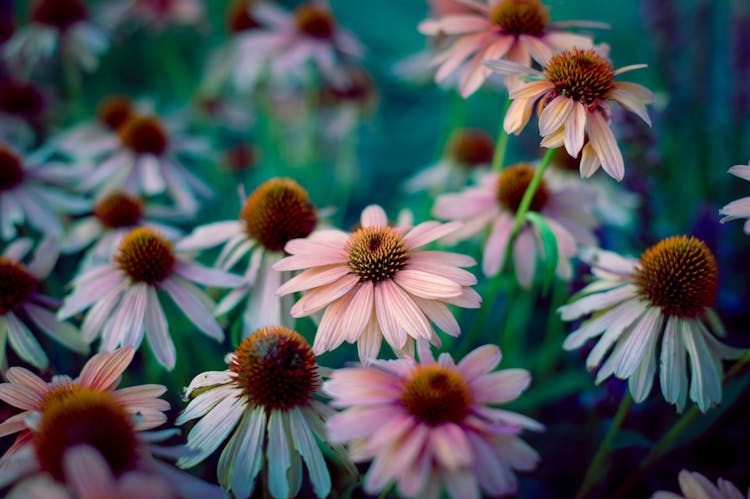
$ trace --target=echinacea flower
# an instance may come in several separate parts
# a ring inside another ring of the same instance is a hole
[[[723,345],[714,335],[724,329],[712,308],[718,289],[718,268],[713,255],[703,242],[693,237],[674,236],[663,240],[643,252],[637,262],[610,252],[597,251],[582,255],[592,267],[596,279],[582,290],[575,301],[560,308],[562,320],[572,321],[588,314],[595,314],[566,338],[563,346],[567,350],[580,349],[589,339],[601,336],[585,362],[591,371],[601,364],[596,379],[597,384],[614,374],[617,378],[628,379],[630,391],[636,403],[645,400],[651,390],[657,367],[657,352],[661,344],[659,376],[663,397],[681,411],[685,406],[688,390],[686,351],[689,357],[691,376],[689,395],[703,413],[722,400],[722,359],[738,358],[744,351]],[[602,365],[603,360],[613,346],[612,352]]]
[[[77,329],[68,323],[58,319],[50,309],[57,307],[57,302],[42,292],[42,283],[52,271],[59,255],[57,245],[54,239],[46,238],[38,246],[28,266],[21,263],[33,245],[29,239],[17,239],[7,247],[0,257],[0,366],[5,369],[6,363],[5,349],[7,341],[20,358],[38,368],[46,368],[48,364],[48,357],[33,335],[32,330],[42,331],[57,342],[79,353],[88,353],[88,346]]]
[[[24,73],[41,61],[47,59],[57,52],[61,58],[69,58],[82,69],[89,72],[97,69],[99,57],[107,49],[109,44],[103,32],[90,21],[87,7],[82,0],[33,0],[30,11],[31,23],[16,31],[13,35],[2,47],[2,55],[15,68]]]
[[[188,213],[194,213],[200,207],[196,198],[210,198],[213,194],[211,188],[190,171],[183,160],[204,157],[209,154],[207,143],[203,139],[186,135],[178,123],[164,120],[153,114],[136,113],[132,113],[117,129],[117,134],[112,136],[103,144],[97,140],[93,145],[101,157],[92,171],[81,179],[81,189],[87,192],[93,191],[99,194],[122,189],[151,196],[163,194],[174,200],[178,208]],[[85,143],[78,146],[82,155],[90,157],[91,151]]]
[[[421,170],[404,183],[404,190],[410,193],[424,191],[436,193],[451,189],[464,187],[471,173],[485,169],[492,163],[495,141],[485,130],[469,128],[454,131],[447,142],[443,156],[438,162]]]
[[[539,246],[539,230],[530,222],[524,221],[511,248],[508,248],[516,214],[525,192],[535,173],[535,167],[525,162],[504,168],[500,173],[491,172],[485,175],[478,186],[470,187],[459,193],[440,195],[436,200],[432,213],[439,218],[462,221],[464,225],[460,231],[453,235],[453,239],[462,239],[471,236],[490,226],[490,232],[483,249],[482,270],[487,277],[494,276],[500,271],[507,250],[512,251],[513,265],[518,282],[527,289],[532,283],[536,272],[537,256],[545,257]],[[530,210],[538,212],[555,235],[559,256],[556,272],[560,278],[569,279],[572,275],[571,258],[575,256],[579,245],[596,245],[596,238],[592,231],[598,223],[591,213],[591,204],[594,198],[593,193],[587,190],[575,187],[559,187],[545,175],[541,181],[530,204]]]
[[[30,443],[32,439],[32,430],[26,426],[26,418],[37,418],[49,405],[82,390],[107,392],[120,402],[128,413],[138,416],[134,424],[136,430],[141,431],[155,428],[166,422],[165,411],[169,410],[169,403],[159,398],[167,389],[161,385],[143,385],[118,389],[122,375],[132,360],[134,352],[133,347],[124,347],[110,353],[104,352],[96,354],[87,361],[78,377],[74,379],[64,375],[57,375],[48,383],[26,369],[19,367],[11,367],[5,374],[5,379],[9,382],[0,384],[0,399],[12,406],[23,410],[0,424],[0,434],[4,436],[19,433],[12,447],[6,452],[6,456],[11,455]]]
[[[52,388],[40,380],[31,378],[26,370],[15,371],[12,376],[23,384],[4,384],[2,393],[17,400],[16,404],[33,413],[11,418],[16,432],[25,425],[26,441],[0,460],[0,485],[15,484],[23,480],[49,477],[68,486],[66,472],[72,459],[70,453],[83,446],[96,452],[96,458],[118,476],[133,472],[155,475],[166,481],[183,496],[192,498],[223,497],[221,490],[159,461],[157,457],[171,458],[192,455],[186,447],[164,447],[158,443],[176,434],[176,430],[143,431],[142,418],[146,412],[132,413],[136,405],[143,404],[157,414],[169,404],[157,398],[165,389],[157,385],[145,385],[113,391],[118,382],[123,366],[122,361],[132,358],[132,350],[123,354],[112,354],[121,362],[115,365],[103,364],[99,361],[82,372],[80,382],[70,382],[59,384]],[[84,375],[95,376],[83,384]]]
[[[493,72],[482,64],[485,60],[505,59],[527,67],[531,66],[532,59],[544,66],[548,63],[554,54],[561,50],[576,47],[587,49],[593,46],[590,37],[564,32],[567,27],[605,27],[597,23],[575,21],[552,23],[547,8],[538,0],[490,0],[489,4],[476,0],[451,0],[461,11],[447,13],[437,18],[423,21],[419,26],[420,32],[427,35],[452,37],[446,47],[434,58],[433,63],[440,66],[435,76],[437,82],[444,80],[458,70],[462,72],[459,89],[462,96],[467,97],[474,93]]]
[[[389,361],[375,360],[369,367],[353,367],[334,370],[322,390],[333,399],[331,405],[345,410],[330,417],[327,426],[331,440],[349,444],[350,454],[355,462],[373,460],[364,482],[365,491],[374,495],[395,480],[401,494],[406,497],[439,498],[444,488],[452,499],[480,497],[480,491],[492,496],[514,494],[517,490],[515,471],[532,471],[539,460],[538,454],[518,436],[524,429],[543,430],[542,425],[522,415],[492,406],[513,401],[530,385],[530,373],[522,369],[509,369],[492,372],[501,359],[500,350],[492,344],[473,349],[457,366],[449,353],[441,354],[436,363],[426,344],[420,342],[420,363],[410,357]]]
[[[690,472],[683,469],[678,476],[681,494],[663,491],[659,491],[652,495],[651,499],[750,499],[750,489],[747,495],[743,495],[734,484],[726,480],[719,478],[716,486],[712,483],[702,474],[695,472]]]
[[[625,72],[645,67],[645,65],[631,65],[614,70],[610,61],[594,49],[573,48],[556,54],[545,64],[542,72],[505,61],[486,62],[487,66],[507,75],[520,75],[531,81],[514,86],[510,91],[511,104],[505,116],[503,125],[506,132],[518,135],[526,125],[535,106],[539,117],[539,131],[542,138],[541,146],[548,148],[564,147],[571,156],[576,157],[582,152],[580,171],[582,177],[589,177],[601,166],[611,176],[620,182],[624,175],[624,161],[616,140],[609,126],[612,112],[611,103],[616,102],[651,126],[646,106],[654,100],[652,92],[643,86],[634,83],[615,81],[616,76]]]
[[[158,297],[158,291],[165,291],[180,309],[202,333],[220,342],[225,338],[222,328],[214,319],[211,313],[212,301],[193,282],[216,287],[231,287],[242,284],[242,279],[222,271],[201,266],[174,252],[171,242],[162,235],[146,227],[131,230],[123,239],[110,262],[94,266],[73,280],[73,292],[65,300],[57,315],[65,319],[89,308],[82,325],[82,336],[88,343],[101,336],[100,350],[110,351],[121,345],[139,347],[145,332],[149,345],[159,363],[170,371],[174,366],[176,358],[175,348],[169,333],[168,323]]]
[[[243,340],[235,352],[227,356],[228,370],[202,373],[195,377],[185,392],[191,401],[177,420],[178,425],[200,417],[188,435],[188,447],[198,452],[193,456],[181,458],[178,463],[183,468],[191,467],[207,458],[229,437],[219,459],[217,472],[220,484],[240,499],[249,497],[254,490],[256,477],[264,467],[264,460],[268,471],[264,478],[267,489],[274,498],[283,499],[296,496],[301,485],[303,460],[315,492],[320,499],[330,493],[331,479],[317,440],[326,441],[325,419],[331,411],[313,396],[320,386],[319,368],[314,355],[304,338],[294,331],[281,327],[272,326],[260,329]]]
[[[42,126],[44,115],[47,109],[48,100],[39,86],[29,81],[22,80],[0,74],[0,140],[17,145],[29,145],[33,143],[36,131]]]
[[[239,214],[239,220],[216,222],[199,227],[178,243],[177,248],[184,251],[200,250],[224,244],[215,265],[229,272],[240,260],[249,255],[243,283],[237,286],[220,301],[216,310],[216,315],[222,315],[230,311],[248,297],[242,317],[245,335],[264,326],[279,325],[293,326],[289,313],[293,300],[279,298],[276,293],[281,285],[290,279],[289,273],[275,271],[271,267],[285,256],[284,247],[290,240],[306,237],[312,233],[318,221],[315,208],[309,200],[307,191],[290,178],[274,178],[260,185],[247,197]]]
[[[0,217],[0,235],[4,241],[16,237],[17,227],[26,223],[46,235],[59,235],[63,229],[61,217],[66,214],[80,213],[86,210],[87,201],[66,191],[65,187],[71,184],[76,178],[76,174],[69,166],[48,160],[47,151],[40,150],[25,156],[4,143],[0,141]]]
[[[305,270],[281,286],[277,292],[281,296],[300,291],[308,291],[290,310],[293,317],[304,317],[325,309],[312,347],[316,355],[336,348],[344,342],[357,343],[360,359],[364,361],[377,357],[383,337],[395,352],[413,348],[413,339],[421,338],[437,345],[440,341],[430,323],[434,324],[453,337],[460,335],[460,327],[446,304],[452,304],[467,308],[478,308],[482,298],[471,288],[477,281],[473,274],[461,268],[475,265],[475,261],[469,256],[440,251],[427,251],[418,249],[450,234],[461,226],[457,223],[442,224],[434,221],[421,223],[407,231],[389,225],[386,214],[380,206],[371,205],[361,213],[361,227],[351,234],[337,230],[318,230],[305,239],[295,239],[286,244],[285,251],[291,255],[276,263],[273,268],[280,271]]]
[[[732,220],[747,218],[742,228],[746,234],[750,234],[750,197],[745,197],[734,201],[723,207],[720,212],[724,216],[721,220],[722,223]],[[750,181],[750,163],[747,165],[736,165],[730,168],[728,172],[742,179]]]

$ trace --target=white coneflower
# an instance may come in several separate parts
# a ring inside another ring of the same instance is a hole
[[[747,219],[742,227],[745,233],[750,234],[750,197],[745,197],[734,201],[723,207],[720,212],[724,216],[721,220],[722,223],[732,220],[741,219]],[[750,181],[750,163],[747,165],[735,165],[729,169],[729,173],[742,179]]]

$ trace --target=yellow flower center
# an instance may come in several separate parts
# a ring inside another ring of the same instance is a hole
[[[684,318],[694,318],[702,314],[706,308],[713,305],[718,291],[718,268],[713,255],[703,242],[694,237],[674,236],[665,239],[643,252],[633,276],[640,295],[654,306],[661,308],[665,314]]]
[[[234,33],[238,33],[243,31],[247,31],[259,28],[261,25],[251,14],[249,10],[255,0],[240,0],[229,6],[228,25],[230,31]]]
[[[99,105],[97,111],[97,116],[98,120],[112,130],[116,131],[132,116],[134,111],[132,102],[129,97],[122,95],[111,95],[102,100]]]
[[[80,0],[38,0],[31,6],[31,19],[36,22],[43,24],[62,30],[67,29],[78,22],[86,20],[87,16],[87,12],[84,3]]]
[[[614,86],[614,71],[611,63],[591,49],[587,50],[573,49],[561,52],[553,56],[545,70],[546,78],[555,85],[557,93],[566,96],[583,104],[588,105],[594,104],[599,101],[607,99]]]
[[[497,200],[500,205],[511,212],[516,213],[521,203],[523,197],[536,171],[534,167],[525,163],[521,163],[504,168],[498,177],[497,186]],[[549,199],[549,193],[546,187],[544,180],[542,179],[539,184],[532,200],[530,207],[530,211],[539,211],[545,206]]]
[[[105,227],[112,228],[132,227],[139,224],[143,215],[143,203],[141,199],[125,192],[113,192],[100,200],[96,205],[94,209],[94,214]]]
[[[130,115],[126,121],[122,124],[118,131],[122,145],[130,149],[137,154],[152,154],[158,156],[162,155],[166,151],[169,139],[166,131],[162,123],[158,118],[149,116]]]
[[[36,278],[26,270],[25,265],[0,255],[0,315],[3,315],[10,311],[14,310],[18,305],[25,301],[28,297],[38,286],[38,282]]]
[[[311,2],[298,6],[294,12],[297,29],[307,36],[318,39],[329,39],[333,36],[335,29],[335,22],[330,12],[326,9]]]
[[[176,259],[173,252],[171,243],[161,235],[147,228],[138,228],[131,231],[120,244],[115,255],[115,262],[126,275],[135,283],[145,283],[151,285],[158,284],[171,275]]]
[[[462,376],[452,368],[435,364],[418,366],[414,372],[411,379],[406,383],[402,397],[402,402],[407,410],[414,416],[425,423],[432,426],[447,422],[459,423],[468,415],[472,402],[472,397],[470,387]]]
[[[0,144],[0,191],[9,190],[17,186],[23,181],[25,174],[22,165],[21,159],[9,149]]]
[[[451,137],[446,148],[446,155],[462,166],[472,167],[482,165],[487,165],[491,163],[494,151],[494,142],[491,136],[483,130],[479,129],[466,129],[455,132]]]
[[[504,33],[516,35],[525,34],[535,36],[541,35],[550,19],[548,9],[538,0],[502,0],[490,11],[490,17],[492,21],[501,28]]]
[[[409,254],[408,249],[402,235],[391,227],[361,227],[351,236],[345,248],[349,255],[347,264],[351,271],[360,278],[360,281],[370,281],[374,283],[389,279],[399,271],[404,268],[408,261]]]
[[[122,405],[109,393],[83,388],[60,393],[55,397],[49,398],[42,411],[38,430],[32,433],[33,448],[41,469],[60,481],[64,481],[63,462],[64,453],[74,446],[83,444],[95,448],[107,462],[113,473],[119,474],[133,468],[138,459],[139,445],[131,417]]]
[[[249,405],[262,406],[269,410],[288,410],[308,403],[312,398],[312,393],[316,391],[320,383],[315,356],[305,339],[295,331],[282,327],[266,327],[258,330],[241,342],[229,367],[235,381],[241,389]]]
[[[309,202],[307,191],[294,181],[287,178],[274,178],[260,185],[248,198],[240,214],[240,218],[244,221],[247,234],[258,241],[267,249],[271,251],[282,251],[289,240],[307,237],[314,229],[317,221],[314,206]]]

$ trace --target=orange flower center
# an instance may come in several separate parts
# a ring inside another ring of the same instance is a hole
[[[347,264],[351,271],[360,278],[360,281],[369,281],[376,283],[393,277],[396,273],[404,268],[408,261],[409,252],[402,235],[391,227],[361,227],[352,235],[347,243],[346,250],[349,255]]]
[[[97,111],[97,119],[102,123],[112,130],[117,131],[132,115],[134,110],[132,102],[129,97],[121,95],[111,95],[102,100],[99,105]]]
[[[406,383],[402,397],[402,402],[407,410],[418,419],[432,426],[447,422],[459,423],[468,415],[472,402],[471,390],[464,378],[457,372],[449,367],[436,364],[418,366],[414,372],[412,378]]]
[[[161,235],[147,228],[139,228],[131,231],[120,244],[115,255],[115,262],[130,278],[134,283],[146,283],[150,285],[158,284],[171,275],[176,259],[173,252],[171,243]]]
[[[26,270],[26,267],[20,263],[0,255],[0,315],[3,315],[10,311],[14,310],[20,303],[24,302],[33,291],[37,288],[38,282],[36,278]]]
[[[294,181],[287,178],[274,178],[260,185],[248,198],[239,216],[245,223],[245,230],[250,237],[257,240],[267,249],[271,251],[282,251],[289,240],[306,237],[314,230],[317,221],[314,206],[309,202],[307,191]]]
[[[166,151],[169,139],[166,131],[161,121],[156,117],[132,115],[121,125],[118,131],[122,145],[139,154],[152,154],[158,156],[162,155]]]
[[[239,144],[226,151],[224,156],[227,166],[231,172],[236,173],[252,169],[258,160],[258,151],[250,144],[246,144]]]
[[[674,236],[665,239],[643,252],[633,276],[640,295],[654,306],[661,308],[665,314],[685,318],[694,318],[702,314],[706,308],[713,305],[718,291],[718,268],[713,255],[703,242],[691,236]]]
[[[247,31],[259,28],[262,25],[250,14],[250,8],[253,4],[255,0],[241,0],[229,6],[228,25],[230,31],[234,33],[238,33],[243,31]]]
[[[329,39],[333,36],[335,29],[335,22],[330,12],[326,9],[312,2],[298,6],[294,12],[297,29],[307,36],[318,39]]]
[[[536,36],[541,35],[549,21],[549,13],[547,8],[538,0],[502,0],[494,7],[490,13],[490,19],[506,33],[516,35],[525,34]]]
[[[555,85],[557,93],[566,96],[583,104],[589,105],[600,100],[605,100],[614,87],[614,71],[611,63],[591,49],[587,50],[574,49],[561,52],[553,56],[545,70],[546,78]]]
[[[64,481],[63,461],[64,453],[74,446],[83,444],[95,448],[107,462],[113,473],[119,474],[133,468],[138,459],[139,445],[131,417],[122,405],[109,393],[83,388],[79,388],[49,399],[44,405],[38,430],[32,433],[33,445],[40,468],[60,481]]]
[[[36,86],[29,83],[7,79],[0,84],[0,109],[6,113],[28,118],[33,118],[38,116],[43,109],[44,103],[44,98]]]
[[[143,203],[141,199],[125,192],[113,192],[100,200],[96,205],[94,209],[94,214],[105,227],[116,229],[114,228],[131,227],[137,225],[141,221],[143,214]]]
[[[9,190],[17,186],[23,181],[25,174],[22,165],[21,158],[4,146],[0,145],[0,191]]]
[[[468,129],[455,132],[451,137],[446,148],[446,155],[462,166],[472,167],[491,163],[494,151],[494,142],[491,136],[483,130],[479,129]]]
[[[241,342],[229,367],[235,381],[241,389],[249,405],[262,406],[269,410],[288,410],[308,403],[312,398],[312,393],[318,389],[320,383],[315,356],[305,339],[295,331],[282,327],[266,327],[258,330]]]
[[[506,168],[502,170],[498,178],[497,185],[497,200],[501,206],[513,213],[516,213],[520,205],[524,195],[536,171],[534,167],[525,163],[521,163]],[[530,207],[530,211],[539,211],[545,206],[549,199],[549,193],[546,187],[544,180],[542,179],[539,184],[532,200]]]
[[[61,30],[65,30],[78,22],[86,20],[87,16],[87,12],[84,3],[80,0],[38,0],[32,5],[31,12],[31,19],[36,22],[50,26]]]

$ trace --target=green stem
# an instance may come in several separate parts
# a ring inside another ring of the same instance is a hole
[[[379,494],[378,499],[384,499],[388,497],[395,488],[396,482],[392,482]]]
[[[632,403],[632,398],[627,390],[622,399],[611,424],[604,438],[596,452],[592,461],[585,475],[584,480],[576,496],[576,499],[582,499],[587,497],[592,487],[596,484],[600,474],[602,465],[610,449],[612,441],[617,433]]]
[[[492,171],[499,171],[502,169],[505,158],[509,136],[505,130],[502,121],[501,123],[493,155],[491,167]],[[511,103],[510,97],[506,93],[506,104],[505,102],[503,117],[506,115]]]
[[[467,334],[462,340],[460,347],[457,351],[456,358],[461,358],[468,352],[481,336],[483,327],[493,308],[503,280],[503,274],[499,273],[491,279],[489,292],[486,296],[486,302],[482,304],[476,319],[472,327]]]
[[[564,327],[562,321],[557,313],[557,309],[564,304],[569,292],[567,283],[561,280],[556,280],[554,284],[553,290],[545,333],[539,353],[535,379],[543,378],[554,370],[560,354],[562,351],[561,346]]]

